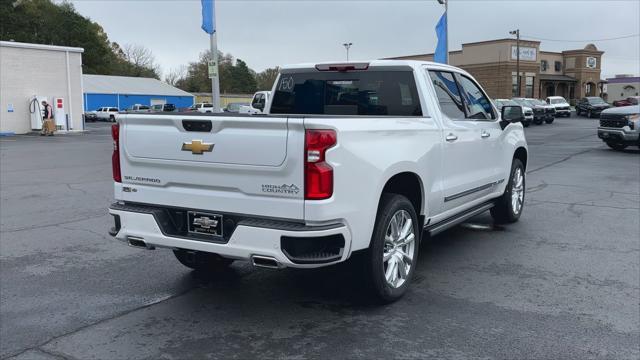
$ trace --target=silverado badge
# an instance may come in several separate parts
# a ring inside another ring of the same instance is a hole
[[[204,151],[205,152],[212,152],[214,145],[214,144],[209,143],[205,143],[201,140],[192,140],[192,142],[186,142],[182,144],[182,151],[191,151],[193,155],[194,154],[202,155]]]

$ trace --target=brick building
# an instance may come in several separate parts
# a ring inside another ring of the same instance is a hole
[[[539,98],[555,95],[564,97],[573,103],[577,99],[586,96],[602,96],[605,81],[600,79],[601,59],[604,52],[598,50],[595,45],[589,44],[582,49],[570,50],[559,52],[541,51],[539,41],[520,40],[520,72],[521,96]],[[516,52],[516,39],[499,39],[495,40],[461,44],[463,49],[450,52],[450,64],[464,69],[473,75],[493,98],[509,98],[517,96]],[[416,55],[395,57],[392,59],[419,60],[433,61],[433,54]]]

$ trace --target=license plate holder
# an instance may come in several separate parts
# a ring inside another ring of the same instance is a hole
[[[187,214],[188,233],[190,234],[209,237],[223,237],[223,216],[219,214],[205,213],[204,212],[188,211]]]

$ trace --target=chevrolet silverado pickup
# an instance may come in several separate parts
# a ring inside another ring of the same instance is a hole
[[[598,137],[604,141],[609,147],[615,150],[623,150],[628,146],[636,146],[640,147],[640,105],[629,106],[610,108],[605,110],[600,113],[600,123],[597,131]]]
[[[171,248],[179,262],[198,271],[214,272],[236,260],[250,261],[254,266],[270,268],[312,268],[336,264],[352,258],[372,294],[384,303],[394,301],[405,293],[417,266],[420,241],[488,210],[497,224],[517,222],[523,210],[528,152],[522,124],[523,114],[521,106],[503,106],[499,113],[479,84],[469,73],[451,66],[428,62],[387,60],[365,62],[327,63],[284,66],[280,71],[265,111],[269,115],[186,114],[122,114],[112,128],[114,147],[112,162],[116,202],[108,210],[115,220],[109,234],[131,246],[147,249]]]

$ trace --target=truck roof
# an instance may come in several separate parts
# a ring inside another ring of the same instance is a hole
[[[315,69],[317,65],[350,64],[359,64],[368,63],[369,65],[378,67],[387,66],[391,67],[396,66],[408,66],[415,68],[425,65],[431,67],[451,70],[464,73],[468,73],[467,72],[459,68],[445,64],[427,61],[409,60],[358,60],[356,61],[332,61],[313,63],[305,63],[284,65],[280,68],[283,70],[292,70],[311,69]]]

